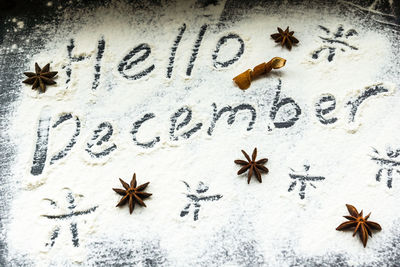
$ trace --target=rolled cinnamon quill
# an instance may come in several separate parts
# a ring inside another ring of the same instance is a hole
[[[278,57],[273,57],[270,61],[262,63],[253,68],[253,70],[249,69],[244,72],[233,78],[233,81],[238,85],[240,89],[245,90],[249,88],[251,84],[251,81],[260,76],[261,75],[268,73],[273,69],[277,69],[281,68],[285,66],[286,60],[282,58]]]

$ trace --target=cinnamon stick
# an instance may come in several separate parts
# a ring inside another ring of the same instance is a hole
[[[262,63],[254,67],[253,70],[249,69],[233,78],[233,81],[238,85],[240,89],[245,90],[249,88],[251,84],[251,81],[260,76],[264,74],[268,73],[273,69],[277,69],[281,68],[285,66],[286,60],[282,58],[278,57],[273,57],[270,61]]]

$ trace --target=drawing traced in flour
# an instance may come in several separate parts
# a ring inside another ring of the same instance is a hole
[[[209,187],[202,182],[199,182],[197,188],[194,193],[189,185],[189,184],[184,181],[182,182],[187,186],[188,194],[185,195],[189,200],[189,204],[187,204],[181,212],[179,217],[183,217],[189,214],[190,208],[193,204],[194,210],[194,218],[193,216],[194,221],[198,220],[199,218],[199,213],[201,206],[201,202],[216,201],[223,197],[220,194],[208,196],[202,195],[209,190]]]
[[[356,114],[360,105],[368,98],[379,94],[388,93],[389,89],[387,88],[382,84],[366,87],[362,94],[358,96],[347,102],[347,106],[349,106],[350,110],[348,119],[349,123],[354,122]]]
[[[331,94],[323,94],[318,100],[315,104],[315,106],[316,116],[321,123],[326,125],[335,123],[338,119],[339,118],[330,115],[336,108],[336,97]]]
[[[225,68],[233,64],[240,59],[244,52],[245,44],[243,40],[239,35],[232,33],[225,36],[221,37],[217,43],[216,48],[213,54],[212,53],[213,64],[215,68]],[[231,59],[226,59],[222,61],[218,59],[220,52],[221,48],[222,50],[230,40],[236,40],[239,45],[237,52]]]
[[[380,168],[376,175],[376,181],[381,182],[382,178],[386,180],[386,184],[388,188],[393,188],[393,178],[396,177],[400,178],[400,149],[394,149],[388,147],[384,156],[377,150],[373,147],[374,154],[371,158]]]
[[[45,166],[48,152],[50,126],[51,118],[50,109],[47,105],[41,112],[41,116],[39,120],[37,131],[37,137],[31,170],[31,175],[39,175],[42,173]],[[49,165],[52,165],[57,161],[65,158],[77,142],[77,139],[80,134],[81,124],[80,119],[76,116],[74,116],[70,113],[63,113],[58,115],[58,120],[53,124],[51,128],[55,129],[59,127],[66,121],[73,120],[75,124],[75,130],[73,135],[63,149],[54,154],[50,159]]]
[[[325,37],[318,36],[322,41],[324,45],[317,49],[312,53],[312,59],[318,59],[324,50],[327,54],[327,59],[329,62],[333,61],[334,57],[339,49],[344,52],[348,49],[354,50],[358,50],[358,47],[351,45],[347,42],[347,39],[355,35],[359,35],[357,31],[353,29],[350,29],[345,32],[343,26],[339,25],[335,33],[332,32],[327,28],[323,26],[319,25],[319,28],[323,30],[326,34],[331,36]]]
[[[398,221],[387,213],[398,213],[396,189],[398,173],[396,150],[371,157],[371,161],[362,157],[367,143],[360,144],[359,139],[372,140],[386,127],[394,126],[383,134],[397,145],[398,97],[398,58],[392,55],[398,48],[398,34],[369,24],[370,17],[345,17],[341,12],[344,5],[328,10],[329,2],[314,8],[289,0],[276,6],[278,1],[258,1],[256,7],[235,1],[194,1],[175,5],[174,1],[157,4],[140,3],[147,8],[142,10],[135,1],[122,1],[97,9],[94,5],[82,12],[61,12],[68,15],[57,25],[43,25],[51,38],[43,38],[43,31],[30,30],[26,52],[12,55],[22,57],[21,64],[47,61],[61,69],[57,89],[41,94],[20,88],[20,102],[9,110],[15,115],[10,133],[16,146],[15,163],[10,180],[27,188],[5,191],[9,195],[15,195],[9,216],[3,212],[5,218],[12,218],[7,235],[11,257],[29,256],[36,265],[47,266],[49,261],[66,265],[81,261],[83,265],[204,266],[234,266],[350,264],[371,265],[379,257],[386,266],[389,259],[398,260],[398,253],[385,244],[391,237],[391,229],[398,229]],[[384,217],[386,228],[365,250],[365,262],[350,261],[362,252],[347,239],[337,238],[338,232],[310,226],[310,215],[324,211],[326,221],[335,221],[337,201],[346,197],[346,182],[350,180],[361,187],[356,198],[377,211],[380,204],[388,208],[376,215]],[[114,206],[114,196],[110,189],[112,180],[133,168],[147,174],[157,193],[148,208],[133,216],[122,215]],[[240,147],[255,145],[269,150],[273,170],[266,185],[237,188],[231,177],[234,167],[229,156]],[[288,61],[287,67],[255,82],[251,89],[245,92],[235,87],[231,79],[237,71],[281,53]],[[288,25],[294,25],[302,41],[296,52],[283,51],[270,40],[269,33],[284,18]],[[99,207],[79,202],[79,198],[71,192],[72,197],[56,196],[64,185],[74,190],[85,188],[85,199],[94,199]],[[308,165],[287,171],[295,159],[306,153],[320,169]],[[369,178],[349,174],[362,164],[370,174]],[[179,177],[186,177],[182,195],[173,187]],[[213,178],[213,185],[199,184],[198,175]],[[215,3],[200,9],[192,8],[200,2]],[[376,179],[384,190],[368,184]],[[38,39],[46,41],[39,47],[32,44]],[[15,37],[9,32],[4,40],[13,41]],[[28,223],[43,213],[39,223]],[[354,124],[358,125],[357,131],[348,131]],[[342,246],[346,244],[346,255],[342,256]],[[329,178],[321,172],[336,174]],[[51,198],[39,205],[44,196]],[[43,211],[48,205],[53,211]],[[221,22],[221,14],[228,18]]]
[[[75,202],[75,198],[72,192],[67,188],[68,191],[66,195],[66,199],[69,205],[68,207],[69,213],[54,215],[40,215],[43,217],[53,220],[70,220],[70,230],[72,237],[72,245],[75,247],[79,247],[78,226],[76,220],[78,216],[89,214],[95,211],[99,206],[95,206],[88,209],[79,211],[75,210],[76,206]],[[57,238],[58,238],[61,227],[58,225],[53,228],[49,243],[44,244],[52,248],[55,244]],[[49,201],[50,205],[55,206],[53,207],[59,208],[56,201],[49,199],[43,199]]]
[[[310,165],[304,165],[304,174],[298,174],[295,170],[291,169],[293,173],[289,174],[290,178],[294,180],[290,185],[288,189],[288,192],[292,192],[298,183],[300,184],[299,193],[300,199],[304,199],[306,191],[307,185],[313,186],[311,187],[316,188],[316,186],[312,183],[324,180],[325,180],[325,177],[321,176],[312,176],[308,174],[309,168],[310,170]]]
[[[108,155],[117,148],[116,144],[114,143],[108,144],[113,133],[113,128],[110,122],[102,122],[94,132],[93,136],[92,137],[87,143],[87,148],[84,150],[89,153],[89,155],[95,158],[98,158],[103,157]]]
[[[58,161],[64,159],[71,151],[77,142],[81,132],[81,121],[79,117],[70,113],[57,114],[58,120],[50,127],[52,118],[50,110],[47,105],[43,110],[37,126],[37,137],[31,170],[31,174],[36,176],[41,174],[44,170],[49,147],[49,140],[54,133],[54,129],[61,127],[64,123],[72,121],[75,125],[73,134],[63,149],[52,155],[48,165],[52,165]],[[291,97],[282,97],[282,82],[279,78],[275,93],[269,112],[269,116],[275,128],[287,129],[294,126],[302,114],[302,110],[299,104]],[[236,121],[238,116],[248,115],[248,125],[245,131],[251,131],[254,127],[257,117],[257,110],[253,105],[245,103],[235,105],[226,105],[218,109],[216,103],[211,103],[212,114],[209,114],[209,126],[206,131],[208,135],[212,136],[220,121],[226,116],[228,126],[232,125]],[[180,108],[169,117],[170,125],[168,132],[170,141],[177,142],[185,139],[189,139],[197,133],[205,130],[204,123],[197,121],[192,122],[194,115],[192,109],[186,105]],[[110,141],[114,134],[113,122],[105,121],[99,123],[87,145],[85,150],[93,159],[105,157],[117,149],[117,145]],[[356,119],[356,115],[361,113],[360,108],[370,97],[380,95],[388,95],[394,92],[393,87],[381,83],[368,86],[355,96],[351,95],[345,106],[348,110],[348,124],[350,128],[361,123]],[[322,124],[327,125],[336,123],[339,118],[331,115],[337,107],[335,95],[323,93],[315,104],[315,115]],[[133,123],[133,127],[130,132],[132,140],[136,146],[146,149],[151,148],[162,142],[161,136],[155,135],[148,137],[144,140],[138,140],[138,136],[144,123],[158,117],[155,113],[149,112]],[[274,130],[267,126],[268,131]]]

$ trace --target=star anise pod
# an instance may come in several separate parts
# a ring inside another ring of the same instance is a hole
[[[146,207],[146,206],[143,200],[144,199],[152,195],[151,193],[143,192],[144,189],[148,186],[149,182],[148,182],[137,187],[136,174],[134,173],[133,177],[130,183],[131,184],[129,184],[125,182],[121,179],[119,179],[121,183],[125,189],[119,189],[113,188],[114,191],[119,194],[123,196],[119,202],[116,206],[123,206],[128,200],[129,202],[129,207],[130,213],[131,215],[134,209],[135,202],[139,203],[142,206]]]
[[[27,79],[22,82],[24,83],[31,84],[33,89],[40,87],[42,92],[45,92],[46,86],[47,85],[52,85],[57,83],[51,79],[59,72],[54,71],[52,72],[48,71],[50,70],[50,63],[47,64],[42,68],[41,69],[37,63],[35,63],[35,73],[31,72],[24,72],[24,74],[29,77]]]
[[[347,204],[346,205],[346,206],[351,216],[343,216],[343,217],[350,220],[339,225],[336,229],[337,230],[344,230],[350,228],[355,227],[354,231],[353,236],[358,232],[364,247],[366,246],[368,238],[368,234],[371,238],[372,236],[372,231],[370,230],[382,230],[381,226],[377,223],[376,222],[368,221],[368,217],[369,218],[371,213],[370,212],[367,216],[363,217],[363,212],[362,210],[359,214],[357,210],[354,206]]]
[[[241,160],[237,160],[233,161],[237,164],[242,165],[244,166],[239,170],[237,174],[239,175],[243,173],[248,170],[249,170],[248,175],[248,185],[250,182],[251,178],[254,172],[257,179],[260,183],[262,182],[261,175],[261,171],[267,173],[270,171],[264,166],[263,165],[267,163],[268,159],[266,158],[261,159],[257,161],[256,162],[257,152],[257,148],[254,148],[252,155],[252,156],[251,160],[249,156],[244,150],[241,150],[245,157],[246,157],[247,161]]]
[[[282,48],[285,44],[290,51],[292,47],[294,43],[295,44],[299,43],[299,40],[293,36],[294,32],[295,31],[289,31],[289,27],[288,26],[284,32],[280,27],[277,28],[278,32],[278,33],[271,34],[271,36],[275,41],[277,43],[281,43]]]

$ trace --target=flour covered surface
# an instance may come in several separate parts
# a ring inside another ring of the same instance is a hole
[[[1,174],[0,266],[189,266],[297,266],[310,265],[393,266],[400,261],[400,252],[396,247],[400,240],[400,120],[400,72],[399,46],[400,34],[400,6],[394,1],[291,1],[204,1],[71,1],[17,2],[4,9],[0,29],[0,84]],[[348,203],[379,224],[363,247],[358,235],[335,230],[344,220]],[[242,73],[276,57],[286,60],[284,64],[251,80],[247,89],[241,90],[232,79]],[[35,73],[35,63],[49,72],[56,72],[42,91],[38,80],[36,90],[24,82],[24,72]],[[284,30],[289,26],[295,41],[281,46],[277,28]]]

